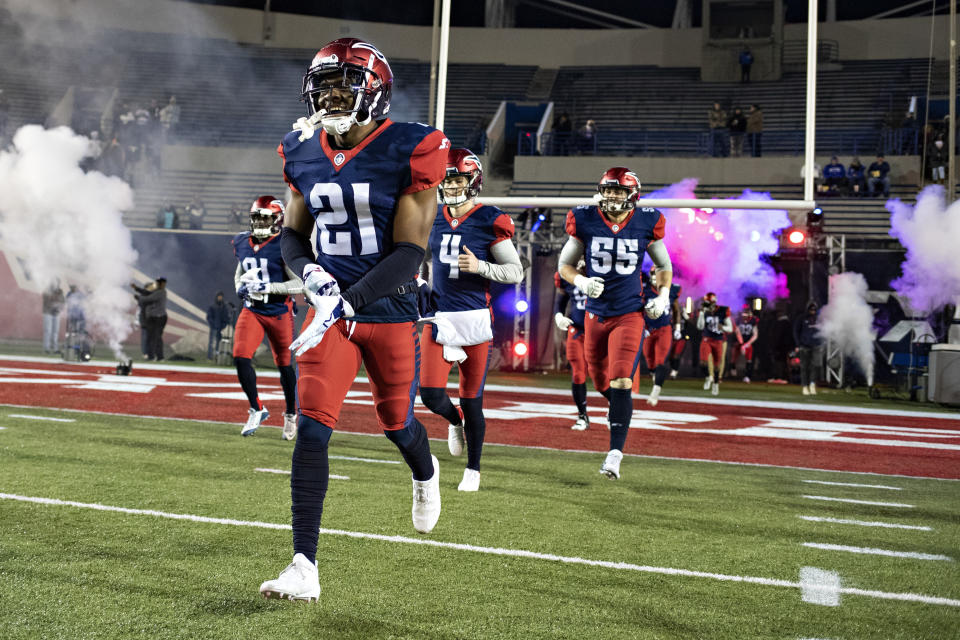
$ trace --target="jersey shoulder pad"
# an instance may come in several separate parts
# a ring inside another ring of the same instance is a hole
[[[231,240],[231,244],[235,247],[239,245],[249,239],[251,235],[249,231],[245,231],[236,234]]]
[[[643,213],[659,213],[661,212],[657,209],[652,207],[638,207],[639,211]]]
[[[285,135],[278,149],[278,153],[283,157],[285,161],[293,161],[307,159],[323,154],[320,142],[321,131],[316,131],[313,137],[300,141],[301,132],[298,130],[293,130]]]

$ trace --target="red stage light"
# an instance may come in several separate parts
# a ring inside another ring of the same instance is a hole
[[[803,243],[805,239],[805,233],[799,230],[792,230],[788,235],[788,240],[791,244],[796,245],[804,244]]]
[[[528,351],[528,347],[526,343],[522,341],[519,341],[514,344],[513,349],[515,356],[519,357],[523,357],[527,355]]]

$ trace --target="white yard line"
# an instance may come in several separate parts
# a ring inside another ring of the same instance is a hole
[[[723,465],[794,470],[865,476],[873,476],[885,478],[903,478],[919,480],[929,480],[943,482],[960,482],[958,478],[939,478],[927,476],[913,476],[901,474],[885,474],[876,472],[829,469],[761,463],[743,462],[670,456],[657,456],[641,454],[625,453],[624,456],[640,459],[663,460],[686,462],[699,462]],[[196,422],[219,425],[242,426],[237,422],[229,421],[202,420],[165,416],[156,416],[54,407],[41,407],[47,411],[56,411],[68,413],[124,417],[139,419]],[[581,454],[593,454],[604,453],[599,450],[571,449],[489,442],[484,442],[484,446],[489,447],[493,446]],[[383,433],[366,433],[337,428],[336,433],[356,436],[381,438]],[[9,407],[21,409],[37,409],[33,405],[0,404],[0,407]],[[264,425],[260,428],[282,429],[281,425]],[[433,442],[446,443],[446,438],[429,438]],[[400,464],[399,461],[381,461],[392,464]]]
[[[333,455],[327,456],[331,459],[365,462],[370,463],[390,464],[397,465],[402,464],[402,461],[393,460],[375,459],[369,458]]]
[[[951,557],[943,555],[912,552],[903,552],[873,548],[867,548],[841,545],[805,542],[802,546],[824,550],[840,551],[860,554],[877,555],[892,557],[926,560],[953,561]]]
[[[900,508],[914,508],[915,505],[900,503],[893,503],[850,499],[836,498],[823,496],[803,495],[802,497],[807,499],[825,501],[837,502],[855,504],[877,506],[893,507]]]
[[[804,516],[796,516],[803,520],[813,522],[820,522],[861,526],[889,528],[924,531],[934,531],[931,527],[926,526],[908,525],[876,521],[863,521],[851,519],[843,519],[826,517]]]
[[[395,543],[419,545],[500,556],[523,558],[636,572],[685,577],[712,579],[721,581],[800,589],[804,586],[801,582],[769,578],[722,574],[665,567],[658,567],[557,555],[524,550],[437,541],[426,538],[415,538],[320,528],[320,534]],[[252,527],[289,531],[291,525],[263,522],[209,517],[121,507],[1,493],[0,499],[55,506],[66,506],[135,515],[143,515],[202,523]],[[960,600],[910,593],[885,592],[852,588],[839,588],[838,594],[860,595],[873,598],[960,607]]]
[[[77,421],[74,419],[70,419],[42,416],[22,414],[8,414],[7,417],[12,418],[28,419],[45,421],[49,421],[67,423],[72,423]]]
[[[285,475],[290,475],[292,471],[288,470],[267,468],[255,468],[254,471],[274,474]],[[341,475],[329,474],[330,479],[346,480],[350,480],[350,477]]]
[[[903,490],[899,487],[883,485],[848,483],[813,480],[808,480],[806,479],[801,481],[805,483],[836,486],[840,486],[864,488],[872,488],[890,490]]]
[[[838,573],[813,567],[802,567],[800,571],[801,597],[804,602],[825,606],[839,606],[841,581]]]

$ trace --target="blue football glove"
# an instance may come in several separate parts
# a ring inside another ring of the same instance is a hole
[[[320,343],[326,331],[341,317],[345,315],[343,299],[338,295],[336,296],[314,296],[311,302],[315,311],[315,315],[309,326],[305,328],[297,339],[292,342],[289,348],[296,356],[300,356]]]
[[[312,305],[316,306],[312,298],[322,296],[340,296],[340,290],[336,280],[320,266],[316,264],[309,264],[303,268],[302,278],[304,285],[303,292],[305,297]]]
[[[242,299],[246,300],[250,294],[247,284],[241,284],[236,291],[237,295]]]

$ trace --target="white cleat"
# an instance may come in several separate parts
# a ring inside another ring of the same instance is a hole
[[[669,374],[670,379],[676,379],[678,375],[678,370],[672,369]]]
[[[658,404],[660,392],[662,387],[659,385],[654,385],[647,399],[646,400],[649,405],[654,406]]]
[[[743,382],[749,384],[750,384],[751,380],[749,376],[745,376],[743,379]]]
[[[620,478],[620,465],[623,455],[623,453],[619,450],[614,449],[609,451],[603,464],[599,472],[606,475],[610,480],[616,480]]]
[[[703,390],[710,390],[711,388],[712,382],[712,378],[708,376],[705,380],[703,387]]]
[[[589,419],[587,414],[580,414],[571,429],[577,431],[586,431],[589,427]]]
[[[322,591],[318,580],[318,570],[316,564],[311,562],[302,554],[298,553],[294,556],[293,561],[282,571],[277,579],[263,582],[259,590],[262,596],[267,599],[278,599],[296,601],[317,602]]]
[[[811,395],[810,394],[810,391],[808,386],[803,386],[802,389],[802,395],[807,396]]]
[[[469,468],[466,468],[461,482],[458,487],[458,491],[469,492],[476,492],[479,490],[480,476],[480,472]]]
[[[711,394],[714,396],[718,396],[720,387],[718,382],[713,382],[711,386]]]
[[[254,434],[261,425],[269,416],[269,412],[266,407],[258,410],[251,408],[248,411],[248,419],[241,431],[241,436],[249,436]]]
[[[817,395],[817,392],[815,383],[811,382],[809,385],[809,389],[810,395]]]
[[[284,422],[281,436],[283,440],[291,441],[295,439],[297,434],[298,420],[297,414],[292,414],[286,413],[282,416],[284,417]]]
[[[436,456],[431,456],[434,470],[434,474],[429,480],[421,481],[413,480],[413,496],[412,519],[415,530],[421,533],[429,533],[435,526],[439,518],[441,510],[441,501],[439,487],[439,465]]]
[[[451,455],[456,456],[461,456],[463,452],[465,443],[463,429],[463,425],[454,425],[450,424],[448,428],[448,449]]]

